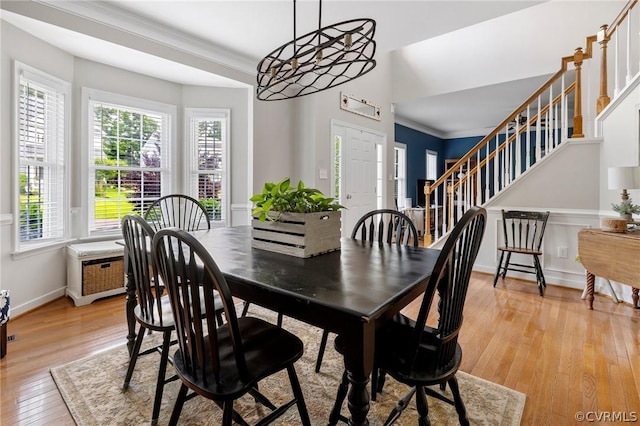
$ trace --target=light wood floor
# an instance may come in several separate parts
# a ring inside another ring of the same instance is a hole
[[[463,352],[462,370],[496,383],[515,389],[528,395],[522,425],[556,425],[579,424],[574,419],[577,412],[620,412],[640,418],[640,311],[627,304],[615,304],[608,298],[596,295],[593,311],[589,311],[579,291],[549,286],[544,298],[538,296],[536,286],[530,282],[508,279],[493,289],[491,275],[474,274],[471,282],[461,337]],[[9,335],[17,335],[17,340],[8,344],[8,355],[0,361],[0,425],[74,425],[73,421],[49,373],[49,369],[125,342],[126,329],[123,296],[97,301],[85,307],[75,307],[69,299],[64,298],[9,321]]]

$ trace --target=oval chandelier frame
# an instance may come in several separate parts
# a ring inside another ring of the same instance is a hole
[[[261,60],[257,67],[257,82],[256,95],[259,100],[272,101],[304,96],[346,83],[371,71],[377,65],[374,57],[376,46],[374,39],[376,24],[373,19],[353,19],[320,28],[302,36],[296,37],[295,0],[294,1],[294,39],[272,51]],[[321,18],[321,0],[320,2],[319,22]]]

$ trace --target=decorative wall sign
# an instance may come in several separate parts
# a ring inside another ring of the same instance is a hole
[[[381,114],[380,107],[364,99],[360,99],[353,96],[342,93],[340,95],[340,105],[341,109],[379,121],[381,120]]]

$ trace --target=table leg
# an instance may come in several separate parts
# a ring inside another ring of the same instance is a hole
[[[136,330],[135,332],[136,321],[134,315],[134,311],[137,301],[136,303],[135,285],[133,271],[130,265],[128,252],[125,245],[124,254],[124,265],[126,273],[126,316],[128,328],[127,341],[127,347],[130,355],[132,352],[136,337]]]
[[[638,288],[633,287],[632,290],[632,299],[634,308],[639,309],[640,309],[640,305],[638,304],[640,296],[639,295],[640,289]]]
[[[592,310],[593,308],[594,293],[595,275],[587,271],[586,274],[587,299],[589,304],[589,309]]]
[[[375,323],[364,323],[361,330],[362,335],[356,336],[351,336],[345,339],[347,343],[344,356],[350,387],[348,394],[348,401],[347,405],[350,412],[349,426],[365,426],[369,424],[367,417],[370,406],[370,397],[367,386],[373,365],[375,330]]]

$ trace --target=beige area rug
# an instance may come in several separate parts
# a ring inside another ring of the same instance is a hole
[[[149,425],[152,407],[159,354],[152,354],[139,358],[129,389],[123,393],[121,389],[128,363],[127,346],[123,345],[53,369],[51,373],[77,425]],[[332,407],[343,364],[339,354],[328,344],[320,374],[314,372],[315,359],[322,331],[285,316],[283,327],[300,337],[305,343],[305,355],[295,364],[313,426],[325,425]],[[457,375],[461,391],[472,425],[519,425],[525,402],[526,395],[459,371]],[[185,403],[179,425],[220,425],[221,409],[211,401],[201,397],[197,397]],[[407,393],[408,388],[388,377],[383,391],[376,402],[371,403],[369,418],[371,425],[381,425],[398,400]],[[260,388],[274,403],[292,398],[286,371],[261,381]],[[455,425],[459,423],[453,406],[429,397],[430,418],[433,425]],[[244,396],[234,406],[251,425],[266,412],[251,396]],[[167,425],[179,386],[179,380],[165,385],[159,425]],[[414,398],[395,425],[417,425]],[[298,413],[294,405],[274,424],[283,425],[300,424]],[[250,314],[275,322],[275,314],[251,304]],[[161,337],[156,334],[145,338],[148,343]]]

